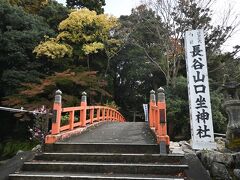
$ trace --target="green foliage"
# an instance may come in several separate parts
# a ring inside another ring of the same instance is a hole
[[[72,8],[85,8],[83,7],[90,9],[88,10],[93,10],[97,12],[97,14],[102,14],[104,11],[105,10],[101,7],[107,5],[105,4],[105,0],[66,0],[67,6],[67,7]]]
[[[189,109],[188,100],[187,83],[187,79],[182,76],[178,76],[176,80],[176,86],[174,87],[168,87],[165,89],[167,108],[167,117],[169,132],[170,135],[173,139],[177,137],[177,136],[181,136],[181,138],[186,138],[186,139],[190,138],[190,130]]]
[[[9,1],[11,5],[15,5],[21,7],[28,13],[35,14],[40,11],[40,9],[47,5],[48,4],[48,0],[7,0]]]
[[[210,83],[213,89],[221,89],[223,84],[227,82],[234,81],[239,82],[240,80],[240,63],[239,58],[234,58],[235,53],[234,52],[232,53],[225,53],[216,55],[211,57],[208,62],[209,72],[209,76],[212,80]]]
[[[103,105],[106,106],[110,107],[116,110],[119,110],[120,108],[121,107],[117,107],[119,106],[113,101],[108,102],[108,101]]]
[[[19,150],[25,151],[29,151],[30,150],[35,146],[37,145],[35,144],[37,143],[28,141],[22,140],[24,141],[18,140],[8,140],[7,142],[2,144],[2,152],[0,158],[1,159],[5,159],[10,158],[16,154]]]
[[[150,90],[153,88],[157,89],[160,85],[164,85],[164,82],[161,81],[162,74],[158,72],[156,68],[150,64],[144,55],[140,48],[132,45],[125,45],[119,54],[115,57],[111,63],[111,72],[113,80],[114,94],[114,100],[121,108],[127,119],[132,120],[132,111],[137,111],[144,118],[142,104],[144,103],[148,103],[147,98],[148,100]]]
[[[69,113],[64,114],[66,115],[62,115],[61,120],[61,126],[63,126],[69,124]]]
[[[210,92],[211,98],[212,114],[213,122],[214,132],[219,133],[225,133],[226,131],[228,121],[227,120],[225,112],[224,114],[223,105],[223,95],[219,90],[215,90]]]
[[[54,0],[50,0],[47,5],[40,9],[40,11],[38,13],[39,16],[44,17],[49,26],[56,31],[57,31],[58,26],[60,22],[67,18],[69,11],[66,7],[61,4],[58,3]]]
[[[39,77],[41,76],[41,73],[40,73],[35,70],[24,71],[10,70],[5,70],[2,75],[2,82],[4,85],[5,96],[6,95],[11,95],[15,93],[16,93],[17,88],[24,82],[22,81],[29,82],[36,82],[36,83],[40,81]]]
[[[68,125],[69,123],[69,117],[70,119],[69,113],[64,113],[63,115],[62,113],[61,120],[61,126]],[[75,112],[74,122],[79,122],[79,112]]]
[[[34,57],[32,53],[33,48],[37,45],[44,36],[48,34],[52,34],[53,32],[41,17],[36,16],[28,14],[21,9],[15,6],[13,7],[4,1],[0,1],[0,14],[1,18],[0,27],[0,52],[1,56],[0,63],[0,74],[1,96],[11,95],[17,92],[21,87],[21,83],[28,82],[37,82],[43,73],[38,71],[41,66],[40,62],[34,61]]]
[[[201,7],[201,6],[196,0],[192,0],[187,2],[183,1],[178,1],[178,2],[175,6],[174,10],[175,10],[172,14],[173,17],[175,21],[179,24],[184,23],[184,26],[180,26],[184,28],[185,29],[176,29],[179,31],[185,31],[189,29],[194,29],[203,28],[206,30],[210,29],[211,27],[210,23],[211,21],[211,10],[207,7],[208,8]]]

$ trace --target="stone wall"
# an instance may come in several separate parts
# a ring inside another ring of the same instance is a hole
[[[190,143],[186,141],[174,142],[170,142],[170,153],[185,154],[196,154],[202,163],[202,164],[209,173],[210,177],[214,179],[230,180],[231,179],[240,179],[240,152],[238,152],[230,151],[229,149],[225,148],[225,144],[226,140],[227,139],[219,137],[214,139],[217,144],[217,149],[215,150],[200,150],[198,151],[191,149]]]

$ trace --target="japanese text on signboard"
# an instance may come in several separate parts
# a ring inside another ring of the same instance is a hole
[[[192,141],[196,144],[205,142],[210,142],[210,143],[214,142],[212,120],[212,114],[211,109],[209,89],[208,80],[207,65],[204,38],[203,30],[195,30],[191,31],[187,31],[185,35],[186,62],[187,66],[188,82],[189,95],[190,107],[190,115],[192,135]],[[202,148],[198,146],[200,149]]]

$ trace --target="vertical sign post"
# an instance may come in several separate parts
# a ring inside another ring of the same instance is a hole
[[[148,104],[143,104],[144,113],[145,117],[145,122],[148,122]]]
[[[187,70],[188,82],[189,106],[190,112],[191,134],[192,141],[191,143],[193,149],[213,149],[217,147],[214,141],[214,137],[212,117],[212,113],[211,109],[209,88],[208,77],[207,65],[205,45],[203,29],[194,30],[185,32],[185,53]]]

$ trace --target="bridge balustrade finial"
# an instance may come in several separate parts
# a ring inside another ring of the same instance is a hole
[[[150,92],[150,102],[156,102],[156,97],[155,92],[156,91],[152,90]]]
[[[164,93],[165,92],[164,88],[160,87],[161,88],[158,88],[157,92],[160,93]]]
[[[82,92],[81,102],[87,102],[87,93],[86,92]]]
[[[165,95],[164,90],[165,92],[164,88],[161,87],[157,90],[158,94],[158,102],[165,102]]]
[[[62,100],[62,91],[58,89],[55,93],[55,98],[54,102],[57,103],[61,104]]]

